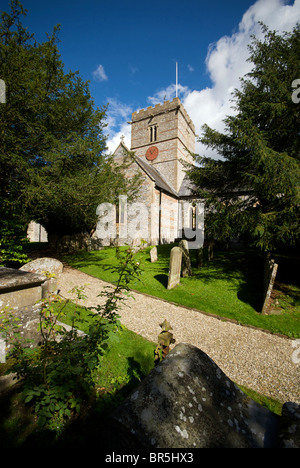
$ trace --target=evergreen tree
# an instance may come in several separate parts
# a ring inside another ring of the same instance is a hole
[[[58,40],[59,26],[54,27],[53,33],[42,43],[38,43],[22,24],[21,19],[26,13],[19,0],[11,0],[11,13],[2,12],[0,30],[0,77],[6,84],[6,103],[0,105],[0,261],[8,251],[8,246],[14,238],[15,245],[25,235],[28,222],[32,219],[42,224],[48,232],[60,235],[90,231],[96,221],[96,207],[103,202],[114,202],[120,194],[128,193],[129,186],[122,174],[122,169],[115,166],[111,157],[106,155],[106,142],[103,132],[106,108],[96,108],[90,94],[88,82],[84,82],[77,72],[65,72],[58,50]]]
[[[188,173],[191,180],[195,185],[195,194],[205,198],[207,208],[206,227],[207,237],[222,240],[233,235],[243,235],[249,242],[265,251],[270,251],[282,246],[293,245],[299,240],[300,228],[299,218],[300,188],[300,106],[292,98],[294,80],[299,79],[300,61],[300,28],[299,23],[291,33],[278,34],[261,24],[264,34],[263,41],[252,37],[249,60],[253,63],[252,71],[245,77],[241,79],[241,89],[234,92],[236,114],[225,119],[225,133],[218,132],[205,125],[200,141],[218,152],[220,159],[196,156],[197,167],[189,169]]]

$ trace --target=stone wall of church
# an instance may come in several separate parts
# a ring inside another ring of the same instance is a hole
[[[178,200],[162,192],[161,213],[161,243],[169,243],[174,242],[177,237],[178,239]]]
[[[153,198],[151,209],[152,209],[151,226],[151,245],[157,245],[160,243],[173,243],[178,236],[178,200],[175,198],[155,188]],[[161,212],[158,210],[161,205]]]
[[[138,193],[134,201],[129,203],[125,194],[119,198],[119,202],[118,206],[113,207],[113,212],[109,215],[99,218],[96,230],[93,237],[100,239],[103,246],[114,245],[118,244],[121,245],[139,245],[142,239],[149,242],[149,237],[151,230],[151,205],[153,198],[154,183],[147,177],[134,161],[123,176],[130,179],[138,173],[142,176]],[[116,163],[121,163],[127,157],[127,153],[120,144],[114,155],[114,159]]]

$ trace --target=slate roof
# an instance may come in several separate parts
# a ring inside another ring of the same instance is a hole
[[[178,195],[181,198],[185,197],[189,197],[192,195],[194,186],[193,185],[191,181],[189,180],[187,176],[185,176],[182,182],[181,186],[179,190]]]
[[[172,188],[160,173],[154,166],[150,166],[147,162],[140,158],[141,157],[136,156],[135,159],[136,163],[143,169],[150,178],[150,179],[154,181],[156,186],[160,189],[171,194],[172,195],[177,198],[179,197],[177,192]]]
[[[147,175],[155,184],[158,188],[168,193],[174,197],[179,198],[178,194],[165,179],[159,171],[153,166],[149,164],[140,157],[133,154],[134,160],[138,165]],[[114,154],[122,147],[126,152],[132,154],[123,142],[121,142],[115,151]]]

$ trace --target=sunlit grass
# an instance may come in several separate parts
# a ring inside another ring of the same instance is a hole
[[[202,267],[198,268],[196,264],[196,252],[191,249],[190,253],[192,262],[193,276],[186,278],[181,278],[180,284],[172,290],[167,290],[170,251],[173,245],[158,246],[158,262],[150,263],[149,247],[137,253],[136,259],[140,264],[143,271],[139,281],[133,281],[130,287],[134,290],[161,298],[167,301],[236,321],[241,324],[246,324],[295,338],[300,337],[300,288],[295,285],[285,285],[285,290],[280,299],[281,308],[276,314],[264,315],[260,314],[263,298],[262,275],[263,269],[262,258],[257,252],[249,250],[216,251],[213,261],[205,261]],[[117,264],[116,252],[115,248],[106,248],[100,251],[86,252],[64,258],[70,265],[88,274],[112,283],[116,281],[117,275],[110,269]]]

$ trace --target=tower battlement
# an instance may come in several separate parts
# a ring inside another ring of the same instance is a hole
[[[177,97],[170,101],[166,101],[163,103],[137,111],[132,114],[131,141],[131,149],[136,155],[145,160],[149,164],[155,167],[175,191],[179,192],[185,173],[182,161],[192,162],[191,156],[195,150],[195,127],[179,98]]]
[[[179,98],[175,97],[172,101],[166,101],[163,103],[159,103],[154,106],[151,106],[145,109],[141,109],[132,113],[132,123],[140,120],[152,118],[161,114],[174,111],[179,110],[194,133],[195,133],[195,127],[191,119],[182,104]]]

